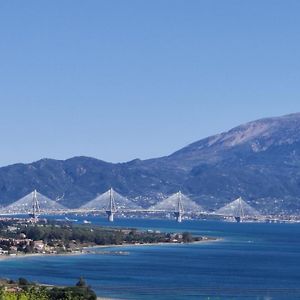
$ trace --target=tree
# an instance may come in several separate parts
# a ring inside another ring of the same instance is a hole
[[[29,285],[29,281],[25,278],[21,277],[18,279],[18,284],[21,286],[25,286]]]
[[[184,243],[188,243],[193,241],[193,238],[191,234],[192,233],[186,232],[185,231],[182,235],[182,240]]]

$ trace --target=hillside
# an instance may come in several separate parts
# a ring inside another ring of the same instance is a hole
[[[142,206],[150,206],[166,195],[171,194],[180,189],[198,203],[207,209],[215,209],[239,196],[243,197],[258,209],[275,212],[300,212],[300,113],[280,117],[263,119],[245,124],[228,131],[196,142],[166,157],[142,161],[137,159],[129,162],[114,164],[87,157],[75,157],[64,161],[60,160],[45,159],[29,164],[16,164],[0,168],[0,197],[2,205],[6,205],[24,196],[36,188],[41,193],[52,199],[64,195],[61,203],[70,207],[77,207],[90,200],[112,187],[121,194],[129,197]]]

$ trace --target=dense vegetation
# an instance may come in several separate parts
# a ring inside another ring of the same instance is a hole
[[[82,243],[89,243],[91,242],[99,245],[114,244],[120,244],[124,242],[128,243],[135,242],[147,243],[160,242],[164,242],[166,238],[170,238],[171,234],[169,233],[165,233],[149,231],[145,232],[139,231],[135,229],[117,229],[92,226],[53,223],[51,224],[41,224],[41,223],[33,225],[24,224],[18,227],[17,231],[13,232],[6,232],[7,224],[0,223],[0,229],[1,236],[13,238],[23,233],[28,238],[34,241],[39,240],[49,241],[54,240],[60,240],[64,242],[75,241]],[[14,225],[13,221],[11,225]],[[188,240],[192,242],[192,239]]]
[[[17,283],[10,281],[2,281],[0,289],[0,300],[96,300],[96,295],[90,287],[86,285],[85,281],[81,278],[78,282],[75,287],[57,287],[41,286],[28,282],[25,278],[20,278]]]
[[[24,233],[27,237],[33,240],[43,240],[49,242],[49,241],[58,240],[62,241],[66,246],[71,241],[75,241],[82,244],[87,243],[92,243],[98,245],[117,245],[125,243],[148,243],[167,242],[171,240],[172,236],[184,242],[191,242],[199,239],[186,232],[182,234],[173,235],[169,233],[165,233],[149,231],[145,232],[138,231],[134,229],[111,229],[96,227],[76,225],[76,226],[67,225],[63,226],[53,225],[48,225],[40,226],[35,225],[19,229],[19,233]]]
[[[32,226],[24,227],[19,230],[20,233],[24,233],[29,239],[35,240],[41,240],[48,241],[59,240],[66,244],[70,241],[76,241],[82,243],[94,243],[99,245],[110,244],[118,244],[122,242],[124,235],[121,230],[112,230],[94,227],[89,226],[55,225],[36,225]]]
[[[48,253],[52,254],[83,251],[83,247],[98,245],[111,245],[134,244],[157,243],[185,243],[202,240],[202,237],[194,237],[188,233],[163,233],[156,231],[139,231],[135,229],[122,229],[110,228],[87,225],[75,225],[70,223],[41,221],[35,224],[29,223],[23,219],[16,219],[14,220],[0,221],[0,254],[15,255],[25,253]]]

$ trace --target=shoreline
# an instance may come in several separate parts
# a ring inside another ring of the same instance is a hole
[[[15,259],[44,256],[45,257],[50,256],[54,257],[55,256],[72,256],[92,254],[97,254],[101,255],[110,254],[114,254],[114,250],[109,253],[102,253],[92,252],[92,249],[118,248],[123,247],[130,247],[153,246],[182,245],[187,245],[200,244],[204,243],[221,241],[223,238],[213,238],[209,237],[202,240],[185,243],[170,243],[166,242],[150,243],[135,243],[137,244],[126,243],[118,245],[113,244],[107,245],[97,245],[83,246],[80,251],[76,252],[54,253],[36,253],[9,255],[0,255],[0,262],[4,260]],[[115,253],[116,254],[122,255],[122,253]],[[91,251],[88,250],[91,249]]]
[[[221,238],[210,238],[212,237],[201,240],[185,243],[179,243],[173,242],[175,243],[169,242],[170,243],[166,242],[146,243],[135,243],[137,244],[126,243],[118,245],[96,245],[83,247],[83,249],[103,248],[122,247],[127,247],[134,246],[132,247],[139,246],[157,246],[176,245],[185,245],[200,244],[210,242],[214,242],[224,240]]]

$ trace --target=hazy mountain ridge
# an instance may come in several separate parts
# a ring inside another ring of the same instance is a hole
[[[196,163],[201,163],[204,161],[214,162],[226,159],[229,156],[236,154],[240,155],[240,151],[252,153],[266,151],[269,147],[278,145],[291,144],[297,141],[300,141],[300,113],[280,117],[268,118],[247,123],[236,127],[228,131],[200,140],[185,147],[167,157],[167,160],[171,162],[180,160],[181,165],[187,168],[194,167]]]
[[[92,199],[101,193],[112,187],[122,194],[129,197],[141,205],[149,206],[165,195],[171,194],[180,189],[191,196],[194,200],[208,209],[216,208],[240,195],[250,202],[259,209],[277,211],[287,211],[300,212],[300,113],[285,116],[258,120],[236,127],[226,132],[212,136],[196,142],[168,156],[144,161],[137,159],[129,162],[114,164],[87,157],[76,157],[65,160],[44,159],[30,164],[17,164],[0,168],[0,196],[1,204],[5,205],[22,197],[35,189],[52,199],[64,195],[61,203],[70,207],[76,207]]]

